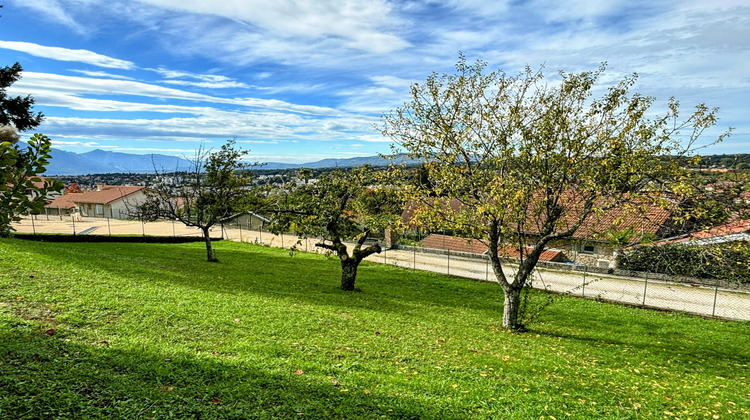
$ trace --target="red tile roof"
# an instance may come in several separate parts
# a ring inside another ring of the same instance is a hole
[[[593,214],[588,217],[573,235],[572,239],[602,240],[602,234],[611,229],[623,230],[631,228],[636,236],[649,235],[659,236],[662,230],[671,218],[671,211],[643,201],[620,206],[604,211],[601,215]],[[581,204],[577,202],[575,196],[571,193],[567,197],[567,203],[563,203],[565,210],[556,230],[561,231],[567,230],[579,217],[581,209]],[[416,207],[415,202],[406,206],[402,214],[402,220],[407,226],[416,227],[418,222],[413,221]],[[544,221],[529,217],[525,226],[525,234],[531,235],[538,234]],[[447,213],[451,211],[456,212],[460,211],[462,205],[458,200],[453,199],[449,201],[450,211],[446,202],[441,203]]]
[[[679,237],[665,240],[655,243],[655,245],[661,245],[671,243],[679,243],[697,240],[740,234],[750,234],[750,220],[740,220],[693,233]]]
[[[459,252],[482,254],[488,251],[488,246],[481,241],[445,235],[435,234],[431,234],[422,240],[422,245],[426,248],[449,250]]]
[[[671,218],[671,212],[665,209],[651,205],[644,205],[639,208],[618,207],[608,210],[600,215],[594,214],[587,218],[573,236],[574,239],[601,239],[602,229],[611,229],[624,230],[632,227],[636,236],[651,235],[657,236],[662,229],[668,222]]]
[[[52,200],[44,206],[50,208],[62,208],[71,209],[76,207],[75,203],[78,198],[84,194],[82,193],[70,193],[58,197]]]
[[[144,186],[105,186],[101,186],[101,190],[90,191],[82,194],[76,194],[76,203],[108,204],[112,202],[135,193],[144,189]]]
[[[435,234],[431,234],[421,241],[424,248],[448,250],[459,252],[482,254],[486,253],[489,248],[484,242],[474,239],[469,239],[445,235]],[[540,257],[540,261],[559,261],[564,259],[563,255],[560,251],[554,250],[544,250]],[[509,246],[501,246],[498,251],[499,256],[520,259],[520,254],[519,249],[515,247]],[[527,248],[528,252],[532,248]]]

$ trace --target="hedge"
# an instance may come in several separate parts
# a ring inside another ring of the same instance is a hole
[[[180,243],[203,242],[203,237],[193,236],[194,237],[174,236],[153,236],[131,235],[114,235],[110,236],[100,235],[81,235],[59,234],[13,234],[12,237],[25,240],[33,240],[47,242],[79,242],[102,243],[106,242],[133,243]],[[218,241],[222,238],[211,238],[212,241]]]
[[[732,243],[702,246],[686,244],[668,244],[660,246],[642,246],[617,257],[617,267],[625,270],[644,271],[701,278],[717,279],[743,283],[750,283],[750,242],[737,242]]]

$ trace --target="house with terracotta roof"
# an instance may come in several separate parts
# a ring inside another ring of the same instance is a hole
[[[49,216],[60,216],[72,214],[76,208],[75,200],[84,193],[68,193],[57,197],[45,204],[45,214]]]
[[[560,262],[568,261],[588,265],[603,267],[614,267],[616,257],[622,247],[640,242],[645,238],[662,238],[672,233],[671,225],[672,213],[667,209],[645,202],[640,202],[612,207],[599,214],[595,213],[589,216],[571,237],[549,243],[542,260]],[[423,240],[423,246],[458,251],[480,253],[486,252],[486,246],[479,240],[468,240],[454,237],[444,238],[440,235],[430,235]],[[560,220],[559,230],[565,230],[574,223],[579,213],[574,199],[565,206],[565,211]],[[539,233],[540,222],[530,217],[524,227],[524,234],[528,237],[530,245]],[[402,216],[403,225],[417,228],[418,224],[414,217],[416,212],[414,203],[406,206]],[[518,258],[520,251],[517,247],[501,246],[500,252],[511,258]],[[461,204],[455,199],[443,204],[447,212],[460,210]]]
[[[483,241],[476,239],[470,239],[440,234],[430,234],[421,241],[423,248],[446,250],[463,253],[474,254],[486,254],[489,250],[488,245]],[[553,262],[565,262],[567,260],[562,251],[554,249],[545,249],[540,256],[540,261]],[[499,247],[498,253],[501,257],[508,258],[519,259],[520,255],[519,248],[506,245]],[[525,251],[530,252],[530,248]]]
[[[565,255],[569,261],[591,266],[606,267],[614,268],[617,255],[621,252],[624,247],[639,243],[645,239],[660,238],[672,233],[672,212],[664,208],[644,203],[636,206],[618,206],[609,209],[600,214],[591,214],[570,238],[551,242],[548,246],[560,249]]]
[[[741,241],[750,242],[750,220],[738,220],[718,226],[703,230],[665,239],[654,244],[655,245],[676,244],[695,245],[699,246],[704,245],[712,245],[731,242],[739,242]]]
[[[140,204],[145,201],[146,197],[145,192],[145,187],[139,186],[118,186],[98,185],[96,190],[80,193],[66,194],[51,202],[46,206],[48,209],[57,208],[67,208],[69,211],[75,209],[84,217],[97,217],[122,219],[129,218],[135,206]]]

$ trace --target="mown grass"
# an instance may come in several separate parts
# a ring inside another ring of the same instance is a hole
[[[0,418],[424,418],[447,419],[486,418],[747,418],[750,414],[750,324],[629,308],[567,297],[548,308],[526,334],[511,334],[500,327],[502,295],[496,285],[366,263],[360,267],[357,293],[338,290],[339,263],[314,255],[228,242],[216,243],[219,264],[205,264],[202,244],[47,243],[8,239],[0,241]]]

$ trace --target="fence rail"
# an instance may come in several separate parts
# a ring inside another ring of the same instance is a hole
[[[582,271],[567,271],[546,267],[538,267],[534,272],[532,286],[536,288],[583,297],[645,307],[671,310],[736,320],[750,320],[750,285],[741,285],[699,282],[671,281],[669,276],[644,273],[638,277],[609,274],[586,269]],[[27,217],[12,226],[20,233],[53,233],[83,235],[201,236],[198,228],[185,227],[182,223],[170,221],[147,222],[104,218],[92,218],[72,219],[69,215],[60,220],[53,216],[47,221],[44,215]],[[405,268],[435,272],[482,281],[494,281],[494,275],[486,255],[472,255],[444,250],[428,252],[415,246],[398,249],[387,249],[367,259],[371,261]],[[316,238],[298,238],[290,234],[277,235],[268,231],[263,223],[249,223],[218,225],[211,230],[212,236],[240,242],[261,244],[266,246],[288,248],[294,247],[300,251],[323,253],[327,251],[315,246]],[[505,276],[512,276],[516,273],[514,264],[504,264]]]

